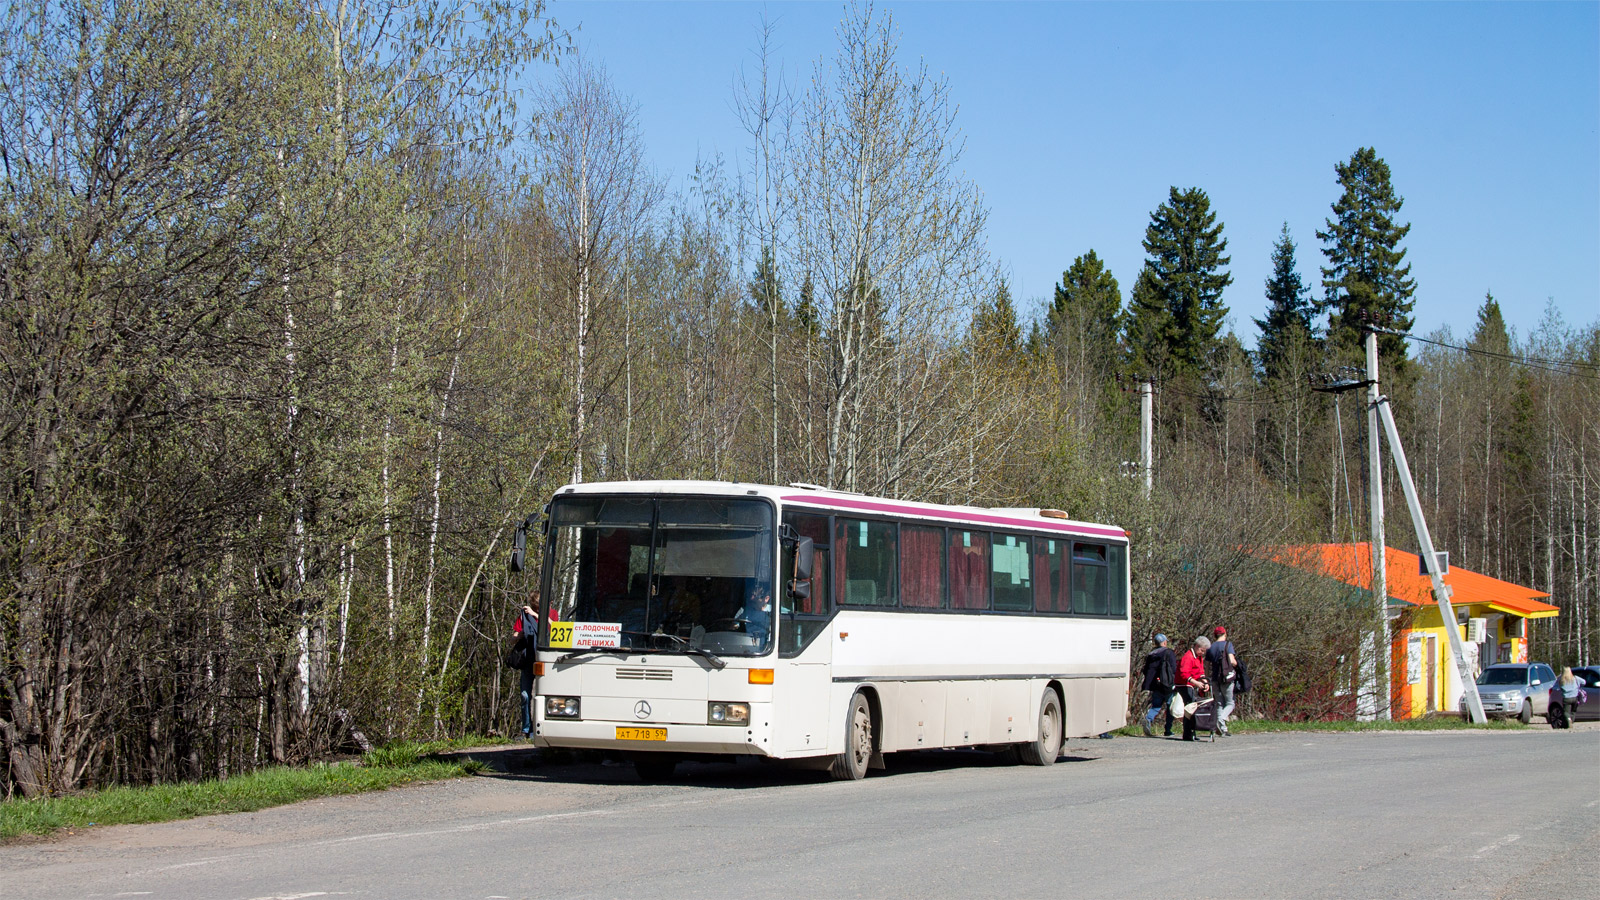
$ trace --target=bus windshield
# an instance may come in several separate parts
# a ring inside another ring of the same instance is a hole
[[[657,652],[702,651],[723,655],[764,655],[771,645],[774,554],[772,507],[764,501],[728,498],[657,498],[630,496],[564,496],[553,502],[548,553],[550,621],[543,645],[552,649],[614,648]]]

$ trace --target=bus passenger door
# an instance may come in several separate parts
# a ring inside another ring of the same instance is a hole
[[[779,620],[779,658],[774,677],[772,734],[777,754],[791,756],[826,753],[832,724],[830,713],[832,643],[829,632],[832,624],[830,526],[827,516],[786,514],[783,520],[804,537],[812,538],[814,551],[809,598],[795,598],[787,592],[793,578],[794,554],[786,551],[782,556],[782,598]]]
[[[794,659],[781,659],[775,673],[773,689],[774,709],[773,735],[778,753],[785,755],[806,755],[810,750],[819,755],[827,750],[831,729],[836,725],[842,732],[843,722],[833,723],[830,714],[832,641],[825,634],[815,639]]]

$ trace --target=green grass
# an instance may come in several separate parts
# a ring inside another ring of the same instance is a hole
[[[498,743],[493,739],[471,738],[450,741],[394,744],[368,753],[359,763],[316,764],[303,768],[275,767],[223,780],[141,787],[116,787],[69,796],[0,802],[0,842],[26,834],[46,835],[55,831],[99,825],[150,823],[224,813],[253,811],[319,797],[375,791],[409,783],[459,777],[480,772],[485,766],[477,760],[447,760],[435,755],[464,747]]]
[[[1259,719],[1229,719],[1229,731],[1235,734],[1290,732],[1362,732],[1472,730],[1519,730],[1533,726],[1525,726],[1515,719],[1491,719],[1486,724],[1474,725],[1456,716],[1441,716],[1425,718],[1384,721],[1354,721],[1350,720],[1290,722]],[[1136,721],[1114,731],[1117,736],[1137,737],[1142,735],[1141,725]],[[1161,725],[1165,719],[1157,719],[1157,726]]]
[[[1298,732],[1357,732],[1402,731],[1479,730],[1521,730],[1529,727],[1514,719],[1490,719],[1487,723],[1475,725],[1454,715],[1385,721],[1353,721],[1349,720],[1310,722],[1285,722],[1265,720],[1249,720],[1231,719],[1228,724],[1230,732],[1239,733]]]

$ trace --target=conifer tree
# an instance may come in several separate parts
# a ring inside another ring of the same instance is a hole
[[[981,353],[996,358],[1013,358],[1020,354],[1023,344],[1023,338],[1007,281],[1001,279],[992,301],[982,304],[974,315],[972,329],[974,341]]]
[[[1316,337],[1313,321],[1315,305],[1296,265],[1296,245],[1285,222],[1272,252],[1273,271],[1266,283],[1267,313],[1265,318],[1253,320],[1262,333],[1257,348],[1262,373],[1270,380],[1286,375],[1286,359],[1304,357],[1304,352],[1310,349]]]
[[[763,245],[760,257],[747,285],[747,291],[754,311],[758,313],[764,318],[775,320],[780,325],[786,323],[789,311],[781,296],[781,287],[773,250],[770,245]]]
[[[1470,341],[1472,349],[1502,356],[1510,354],[1510,338],[1500,306],[1491,293],[1486,293],[1484,302],[1477,313],[1477,322]]]
[[[1170,335],[1172,331],[1172,316],[1164,301],[1151,266],[1148,261],[1137,278],[1131,292],[1124,326],[1125,340],[1129,350],[1129,373],[1139,378],[1152,377],[1166,373],[1170,364]]]
[[[1322,268],[1325,305],[1330,309],[1329,342],[1346,353],[1361,346],[1360,320],[1367,316],[1383,327],[1405,332],[1411,328],[1415,282],[1410,276],[1410,265],[1403,262],[1406,251],[1399,246],[1411,227],[1395,221],[1404,201],[1392,188],[1390,167],[1369,146],[1357,150],[1347,163],[1335,164],[1342,195],[1333,205],[1334,218],[1326,220],[1327,230],[1317,232],[1329,265]],[[1406,349],[1402,338],[1392,335],[1379,335],[1380,357],[1396,367],[1405,361]]]
[[[1232,259],[1225,255],[1226,241],[1205,192],[1197,188],[1182,190],[1172,187],[1168,199],[1152,213],[1143,243],[1149,259],[1140,279],[1149,278],[1148,295],[1140,299],[1148,307],[1140,313],[1148,320],[1154,312],[1150,305],[1159,305],[1166,315],[1158,334],[1165,345],[1158,355],[1166,359],[1173,373],[1204,378],[1210,375],[1227,309],[1222,302],[1222,293],[1233,277],[1224,269]],[[1135,348],[1148,359],[1155,348]],[[1146,333],[1139,338],[1146,341],[1155,335]]]
[[[802,333],[811,338],[817,337],[820,333],[820,314],[814,295],[815,291],[814,282],[811,275],[806,273],[793,312],[794,318]]]
[[[1048,326],[1051,339],[1058,339],[1065,328],[1080,329],[1084,336],[1101,346],[1109,347],[1115,338],[1121,306],[1120,288],[1115,278],[1092,249],[1074,260],[1054,289],[1054,298],[1048,313]]]

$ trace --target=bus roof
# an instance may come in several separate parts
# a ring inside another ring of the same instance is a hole
[[[568,485],[558,490],[557,496],[572,494],[673,494],[723,496],[761,496],[791,506],[795,505],[833,512],[902,516],[956,523],[1005,528],[1009,527],[1126,540],[1128,532],[1116,526],[1067,519],[1060,511],[1035,508],[993,508],[925,503],[873,497],[857,493],[799,484],[785,487],[737,482],[691,480],[657,480],[649,481],[596,482]]]

